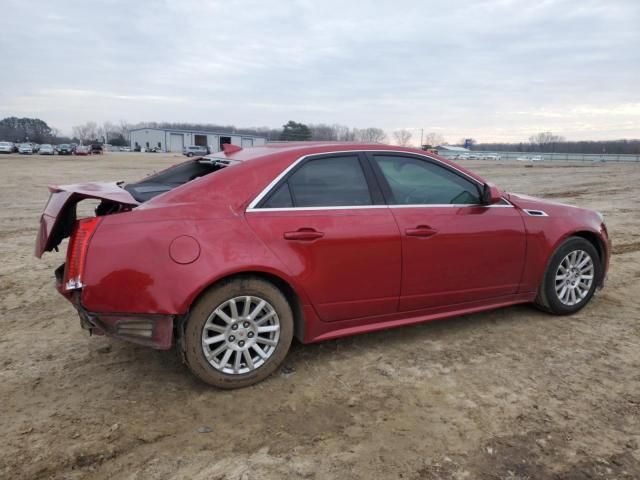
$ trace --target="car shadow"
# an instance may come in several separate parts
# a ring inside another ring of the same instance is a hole
[[[351,349],[358,354],[378,351],[380,348],[398,350],[408,342],[433,341],[445,342],[456,341],[467,341],[480,330],[485,334],[488,326],[502,328],[522,322],[525,315],[527,322],[536,321],[546,321],[550,316],[528,305],[519,305],[490,311],[466,315],[409,326],[389,329],[326,341],[313,344],[303,344],[295,339],[289,353],[279,371],[266,381],[272,381],[273,377],[279,375],[287,378],[302,367],[310,363],[319,368],[328,365],[331,360],[335,359],[337,353],[349,355]],[[168,351],[156,351],[114,339],[108,339],[113,348],[130,359],[124,367],[128,370],[128,377],[133,381],[161,375],[163,383],[181,391],[187,390],[193,392],[224,392],[210,387],[191,375],[187,367],[182,361],[175,347]],[[244,389],[249,391],[258,385]]]

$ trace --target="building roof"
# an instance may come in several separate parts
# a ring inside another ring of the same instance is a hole
[[[236,136],[256,138],[266,138],[263,136],[233,132],[235,133],[224,132],[220,132],[208,130],[195,130],[178,129],[170,128],[148,127],[143,127],[139,128],[130,129],[129,132],[130,133],[138,131],[150,130],[168,132],[182,133],[203,134],[226,136]]]
[[[446,145],[442,145],[437,147],[437,150],[455,151],[460,152],[469,152],[470,150],[463,147]]]

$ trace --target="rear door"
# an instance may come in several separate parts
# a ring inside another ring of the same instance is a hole
[[[257,203],[247,210],[246,218],[256,233],[284,264],[305,290],[322,321],[332,321],[357,318],[396,312],[400,290],[401,264],[401,251],[399,230],[392,214],[385,204],[372,172],[363,154],[353,153],[312,156],[299,160]]]
[[[488,300],[517,293],[524,265],[526,240],[523,220],[517,210],[505,200],[493,205],[482,205],[480,201],[480,184],[463,173],[432,159],[418,155],[389,153],[368,154],[399,228],[402,239],[402,283],[399,310],[406,311],[450,306],[467,302]]]

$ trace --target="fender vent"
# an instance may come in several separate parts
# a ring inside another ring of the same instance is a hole
[[[528,214],[529,216],[548,217],[548,214],[544,211],[540,210],[524,209],[524,212]]]

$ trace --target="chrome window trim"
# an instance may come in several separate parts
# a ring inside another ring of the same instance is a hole
[[[285,207],[263,208],[259,208],[247,209],[246,212],[273,212],[296,211],[311,211],[334,210],[351,210],[374,209],[384,209],[389,208],[389,205],[361,205],[359,206],[327,206],[305,207]]]
[[[477,208],[514,208],[512,204],[498,205],[466,204],[413,204],[409,205],[376,205],[354,206],[338,206],[316,207],[303,207],[261,208],[246,209],[246,213],[265,212],[307,211],[340,210],[352,210],[375,209],[381,209],[386,208],[390,209],[401,208],[444,208],[448,207],[453,208],[468,208],[472,207]]]
[[[316,153],[304,155],[295,160],[261,191],[250,203],[246,209],[245,212],[276,211],[330,210],[360,209],[369,208],[425,208],[448,207],[472,207],[470,206],[491,208],[500,207],[513,207],[510,202],[503,198],[508,205],[457,204],[405,205],[377,205],[353,206],[300,207],[270,208],[258,208],[256,207],[285,176],[302,161],[309,157],[321,156],[324,155],[328,156],[340,154],[352,154],[357,155],[362,152],[384,154],[398,154],[411,155],[425,158],[438,163],[445,168],[451,168],[481,187],[483,186],[479,181],[456,167],[445,163],[436,158],[423,154],[398,150],[388,150],[366,149],[364,150],[346,150]]]

